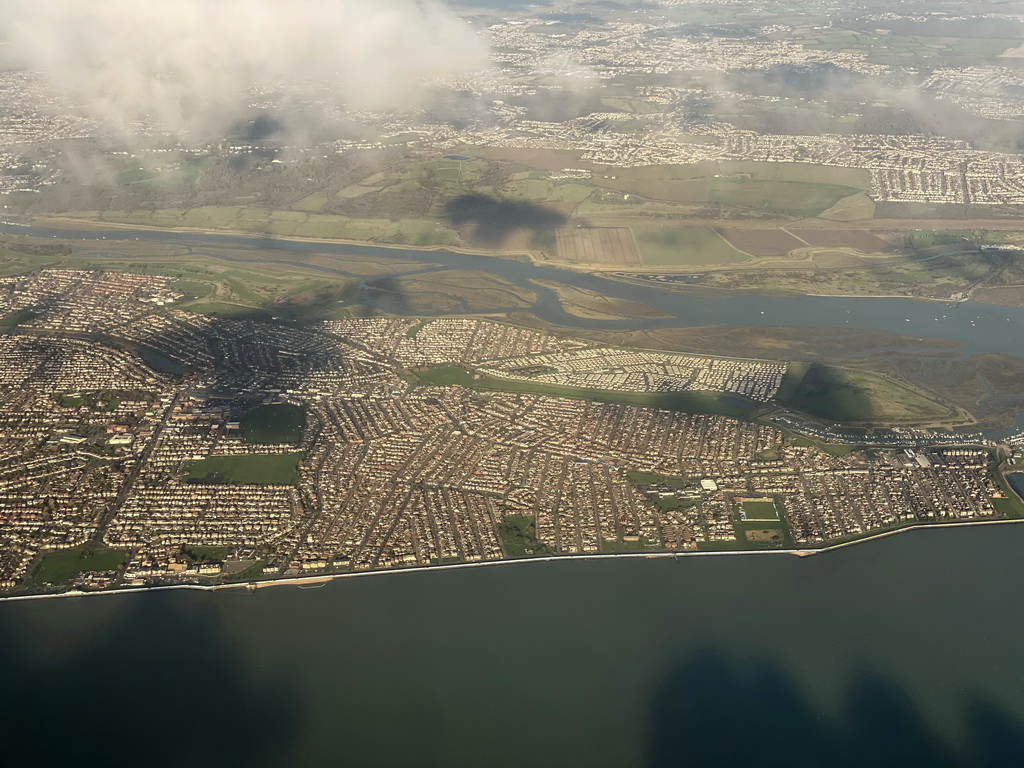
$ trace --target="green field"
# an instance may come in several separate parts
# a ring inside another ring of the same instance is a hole
[[[228,553],[228,547],[218,546],[190,546],[183,549],[183,554],[190,558],[193,562],[220,562],[224,560]]]
[[[593,183],[599,187],[638,197],[637,205],[643,204],[644,200],[677,205],[696,205],[714,203],[729,207],[754,209],[807,218],[829,211],[838,218],[861,217],[872,212],[857,196],[870,188],[870,177],[864,170],[800,163],[773,163],[750,161],[727,161],[680,165],[651,166],[622,169],[609,169],[606,175],[595,174]],[[831,209],[845,199],[858,200],[853,210]],[[598,193],[593,202],[601,203],[605,197]]]
[[[298,481],[297,466],[304,457],[304,453],[290,453],[286,454],[216,456],[197,461],[189,465],[187,479],[191,481],[253,485],[295,485]]]
[[[804,218],[810,218],[830,209],[841,200],[862,192],[858,188],[838,185],[817,183],[725,178],[714,180],[711,185],[710,202],[728,206],[766,210]]]
[[[425,319],[420,321],[406,332],[406,336],[409,338],[414,338],[428,325],[433,321],[430,319]]]
[[[736,523],[735,528],[738,539],[746,548],[792,548],[794,544],[789,533],[788,528],[783,520],[775,521],[745,521]]]
[[[606,188],[652,200],[681,204],[695,204],[710,202],[710,180],[706,178],[678,179],[624,179],[620,177],[613,180],[600,180],[600,185]]]
[[[77,548],[70,550],[53,551],[45,553],[33,577],[35,581],[50,584],[63,584],[69,582],[82,573],[112,571],[122,566],[127,559],[128,553],[124,551],[104,548],[94,549]]]
[[[816,184],[847,187],[863,190],[871,189],[870,172],[859,168],[790,162],[777,163],[757,161],[726,161],[719,164],[721,174],[748,174],[754,179]]]
[[[407,243],[424,246],[452,244],[458,242],[458,234],[438,220],[415,218],[402,218],[398,220],[383,218],[363,218],[307,212],[307,208],[327,203],[314,196],[298,203],[299,210],[277,210],[240,206],[207,206],[188,209],[158,209],[153,211],[137,210],[131,211],[115,210],[103,212],[98,218],[103,221],[170,229],[183,228],[206,230],[227,230],[287,237],[360,240],[372,242]]]
[[[660,266],[718,264],[745,261],[751,257],[735,249],[713,229],[704,227],[671,228],[665,227],[632,227],[645,265]]]
[[[508,197],[528,200],[536,202],[556,202],[579,203],[590,197],[594,191],[593,187],[588,185],[575,183],[557,183],[546,180],[526,177],[514,179],[506,184],[502,189],[502,193]]]
[[[257,444],[297,444],[301,441],[306,422],[306,414],[304,409],[298,406],[287,404],[276,404],[259,407],[246,414],[241,421],[242,438],[245,442]]]
[[[530,516],[507,515],[498,526],[498,532],[506,553],[509,557],[515,557],[533,555],[550,554],[550,550],[547,546],[536,539],[535,518]]]
[[[1010,519],[1017,519],[1024,518],[1024,501],[1011,485],[1007,476],[1001,471],[993,466],[992,474],[1004,494],[1004,498],[992,498],[993,504],[998,514]]]
[[[15,328],[37,317],[36,313],[28,309],[22,309],[14,312],[3,317],[0,321],[0,328]]]
[[[260,559],[256,561],[251,565],[243,570],[228,574],[223,575],[220,577],[222,581],[231,582],[244,582],[264,579],[263,569],[266,564],[265,560]]]
[[[445,386],[458,385],[481,390],[534,394],[611,403],[620,403],[680,412],[712,414],[748,419],[754,408],[753,403],[748,407],[735,397],[731,398],[715,393],[699,392],[642,393],[592,389],[531,381],[504,379],[488,375],[477,375],[456,366],[441,366],[416,374],[420,384],[430,386]]]
[[[173,286],[174,290],[178,291],[193,299],[199,299],[207,297],[216,290],[212,283],[204,281],[186,278],[176,280]]]
[[[906,386],[877,375],[815,364],[810,366],[802,380],[791,390],[793,394],[781,402],[811,415],[834,422],[886,422],[890,424],[899,422],[932,423],[955,418],[955,411],[918,393]]]
[[[198,302],[181,307],[184,310],[208,316],[241,320],[246,319],[261,321],[270,319],[271,315],[263,310],[245,306],[220,302]]]
[[[998,514],[1009,519],[1017,519],[1024,518],[1024,510],[1021,509],[1021,504],[1013,499],[1006,497],[993,499],[993,506]]]
[[[776,521],[780,519],[779,513],[774,502],[756,501],[743,501],[741,505],[745,521]]]
[[[642,539],[638,541],[602,541],[600,548],[602,552],[610,553],[627,552],[638,552],[647,550],[648,548],[646,540]]]
[[[627,476],[632,482],[642,484],[663,484],[675,490],[680,490],[697,486],[697,481],[676,477],[667,476],[659,474],[637,470],[627,471]]]
[[[736,541],[711,541],[698,543],[698,550],[705,551],[753,550],[770,549],[788,549],[794,546],[785,522],[781,520],[776,522],[770,521],[759,521],[739,522],[734,525]]]
[[[828,209],[820,213],[817,217],[833,221],[850,221],[874,218],[876,203],[865,193],[858,193],[842,199]]]
[[[949,230],[945,231],[925,230],[915,230],[907,234],[907,243],[912,249],[926,248],[939,245],[967,245],[973,243],[979,243],[999,242],[998,233],[995,237],[983,230]]]
[[[476,382],[474,375],[465,369],[454,366],[439,366],[416,374],[420,384],[427,386],[451,386],[455,385],[467,387],[472,387]]]

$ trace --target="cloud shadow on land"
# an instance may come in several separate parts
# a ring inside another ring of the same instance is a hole
[[[550,208],[527,201],[498,199],[482,194],[468,194],[451,199],[445,206],[445,215],[453,226],[472,229],[472,238],[485,245],[496,246],[503,244],[511,235],[520,230],[529,230],[535,233],[553,230],[565,224],[567,220],[563,214]]]
[[[925,720],[907,691],[879,673],[864,673],[853,678],[846,689],[840,714],[833,718],[822,713],[788,672],[769,660],[741,664],[712,648],[697,652],[670,670],[656,689],[651,701],[648,765],[652,768],[782,768],[863,768],[998,768],[1024,765],[1024,725],[987,702],[968,699],[965,703],[966,740],[963,746],[955,746]]]
[[[384,314],[405,315],[412,314],[414,308],[412,300],[402,285],[395,277],[386,275],[371,279],[362,283],[357,294],[357,301],[368,309],[371,315]]]

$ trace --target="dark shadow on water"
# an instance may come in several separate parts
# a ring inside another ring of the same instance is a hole
[[[3,681],[3,695],[0,699],[0,732],[3,740],[0,765],[159,766],[202,765],[267,767],[284,765],[299,743],[304,714],[298,692],[283,679],[268,680],[254,677],[231,639],[217,625],[215,611],[176,595],[138,599],[85,638],[77,628],[63,644],[59,638],[62,627],[40,627],[32,622],[46,611],[44,606],[5,606],[0,616],[0,677]],[[38,640],[41,646],[55,648],[51,653],[28,650]]]
[[[966,718],[968,723],[971,742],[969,746],[978,766],[990,767],[1003,766],[1024,766],[1024,724],[985,702],[973,699],[968,701]]]
[[[822,713],[788,672],[773,662],[761,660],[742,664],[711,648],[693,655],[672,669],[655,691],[652,701],[649,765],[653,768],[729,768],[742,766],[807,768],[871,766],[875,768],[1005,768],[1024,765],[1024,728],[1020,722],[986,702],[966,701],[967,744],[955,746],[927,722],[908,693],[893,681],[876,673],[859,674],[849,684],[837,719]]]
[[[455,227],[473,226],[473,239],[487,245],[500,245],[514,232],[525,229],[536,233],[554,230],[566,222],[566,217],[557,211],[528,201],[497,199],[483,194],[470,194],[457,197],[448,202],[445,207],[445,215]]]

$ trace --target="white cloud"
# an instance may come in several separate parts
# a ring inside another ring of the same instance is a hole
[[[167,130],[196,135],[223,129],[226,119],[237,116],[243,94],[250,85],[309,80],[328,84],[341,101],[354,108],[380,109],[416,105],[424,80],[478,70],[487,64],[486,43],[464,22],[437,0],[136,0],[4,0],[0,9],[0,28],[20,61],[30,68],[41,70],[60,88],[77,96],[90,112],[122,127],[145,116]]]

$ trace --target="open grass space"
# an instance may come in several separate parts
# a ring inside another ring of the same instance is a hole
[[[416,376],[420,384],[426,386],[456,386],[472,387],[474,383],[474,375],[465,369],[454,366],[440,366],[423,371],[417,371]]]
[[[766,181],[739,178],[735,179],[716,179],[711,183],[710,202],[733,207],[768,210],[803,218],[813,217],[829,209],[842,199],[861,192],[856,188],[838,185],[804,182]]]
[[[506,553],[510,557],[551,554],[550,548],[536,539],[535,517],[531,516],[507,515],[498,526],[498,533]]]
[[[1006,497],[994,498],[992,501],[997,514],[1008,519],[1019,519],[1024,518],[1024,509],[1022,509],[1020,503],[1016,503],[1014,499]]]
[[[577,183],[558,183],[542,178],[533,178],[531,174],[516,174],[522,178],[514,178],[502,187],[501,192],[508,197],[529,200],[535,202],[556,202],[579,203],[591,196],[595,190],[590,185]]]
[[[998,514],[1010,519],[1019,519],[1024,518],[1024,473],[1018,471],[1005,475],[994,468],[993,474],[1003,494],[1001,498],[993,498],[993,504]]]
[[[32,320],[37,317],[36,313],[28,309],[22,309],[9,314],[0,319],[0,328],[15,328],[23,324]]]
[[[956,293],[967,291],[973,287],[985,296],[992,291],[987,287],[975,288],[988,281],[1006,280],[1011,273],[1002,271],[1014,258],[997,252],[973,253],[969,252],[923,258],[898,255],[886,258],[856,256],[850,251],[832,251],[815,249],[812,262],[795,262],[792,269],[769,268],[753,270],[720,270],[701,274],[694,280],[698,284],[717,288],[853,296],[899,296],[949,299]],[[1004,291],[1004,299],[1012,303],[1016,301],[1014,294]]]
[[[339,239],[427,246],[456,244],[459,239],[457,233],[438,220],[407,217],[398,219],[359,217],[316,213],[327,203],[314,196],[298,203],[299,210],[278,210],[241,206],[207,206],[188,209],[169,209],[121,211],[113,210],[94,215],[80,214],[83,218],[95,218],[107,222],[170,229],[224,230],[285,237]]]
[[[735,541],[711,541],[698,543],[698,550],[705,551],[755,550],[772,549],[787,549],[795,546],[785,522],[781,520],[777,522],[761,521],[738,522],[734,525]]]
[[[304,453],[287,453],[287,454],[216,456],[197,461],[188,466],[187,480],[197,482],[254,485],[295,485],[298,481],[297,466],[304,457]]]
[[[907,233],[906,239],[909,246],[914,249],[918,249],[944,245],[968,245],[972,243],[984,243],[996,241],[989,233],[981,230],[918,230]]]
[[[229,572],[226,571],[219,579],[225,582],[247,582],[259,580],[266,578],[263,569],[266,564],[265,560],[260,559],[252,562],[252,564],[237,571]]]
[[[230,548],[222,546],[190,546],[183,549],[183,554],[195,562],[220,562],[224,560]]]
[[[755,407],[754,403],[747,404],[741,397],[705,392],[637,393],[583,388],[556,384],[498,378],[493,376],[477,374],[455,366],[442,366],[415,374],[422,385],[444,386],[457,385],[482,390],[525,393],[612,403],[620,403],[690,413],[700,413],[720,415],[743,419],[751,416]]]
[[[654,473],[635,470],[631,470],[627,472],[627,476],[633,483],[654,485],[657,484],[663,484],[676,490],[680,490],[688,488],[696,487],[697,481],[679,477],[673,477]]]
[[[865,230],[847,229],[800,228],[791,230],[793,234],[812,246],[831,248],[851,248],[866,253],[882,253],[894,250],[894,246],[890,243]]]
[[[112,571],[117,569],[125,563],[128,555],[126,551],[104,548],[95,548],[81,547],[74,549],[48,552],[44,553],[33,578],[37,582],[57,585],[67,583],[82,573]]]
[[[713,414],[741,418],[748,418],[754,409],[752,402],[748,407],[739,397],[730,397],[707,392],[639,393],[592,389],[545,383],[506,380],[485,375],[473,384],[474,388],[527,393],[611,403],[620,403],[680,412]]]
[[[688,165],[645,166],[633,168],[604,168],[594,174],[593,185],[637,198],[635,205],[648,201],[679,205],[718,204],[727,207],[753,209],[804,218],[813,217],[826,212],[837,221],[870,217],[874,208],[864,204],[863,192],[870,187],[869,175],[861,169],[846,168],[799,163],[773,163],[750,161],[707,162]],[[597,194],[591,200],[600,203],[603,195]],[[627,197],[619,202],[629,202]]]
[[[216,289],[215,285],[211,282],[187,278],[182,278],[174,282],[174,290],[184,293],[188,298],[197,299],[205,298],[214,292]]]
[[[234,319],[267,320],[271,318],[270,314],[257,308],[222,302],[205,301],[191,304],[182,307],[184,310],[208,316]]]
[[[749,260],[749,255],[736,249],[714,230],[706,227],[671,228],[667,227],[634,227],[633,230],[645,265],[654,266],[681,266],[731,263]]]
[[[781,520],[775,522],[767,521],[749,521],[737,523],[735,527],[738,539],[742,540],[747,546],[754,548],[788,548],[794,545],[785,522]]]
[[[646,540],[642,539],[635,541],[602,541],[600,551],[606,553],[631,552],[640,552],[649,549]]]
[[[298,406],[289,404],[275,404],[259,407],[249,412],[241,420],[242,437],[245,442],[260,444],[297,444],[301,441],[306,422],[306,414],[304,409]]]
[[[842,222],[872,219],[875,214],[876,206],[874,201],[865,193],[858,193],[842,199],[830,208],[819,214],[817,218]]]
[[[773,501],[750,501],[746,500],[741,503],[742,514],[745,521],[772,521],[780,519],[779,511]]]
[[[777,228],[770,229],[750,228],[728,228],[720,230],[721,236],[733,247],[756,257],[771,258],[785,257],[793,250],[807,247],[807,244],[783,229]]]
[[[806,374],[790,395],[783,403],[816,417],[835,422],[892,423],[938,423],[955,417],[954,410],[922,395],[910,388],[882,376],[817,364],[808,367]]]

